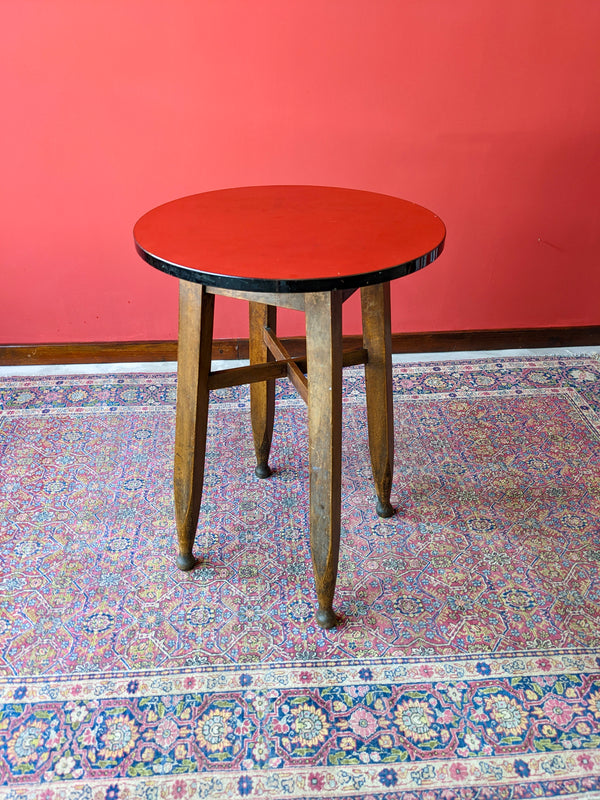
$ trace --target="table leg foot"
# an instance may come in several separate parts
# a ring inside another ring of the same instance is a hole
[[[395,510],[389,502],[385,503],[378,499],[376,506],[376,511],[378,516],[382,518],[387,518],[391,517],[395,514]]]
[[[319,607],[316,612],[316,619],[318,626],[324,629],[330,629],[335,627],[339,624],[341,620],[335,613],[332,608],[323,608]]]
[[[263,463],[257,465],[255,469],[255,474],[257,478],[264,479],[269,477],[272,475],[272,471],[267,463]]]
[[[177,567],[182,571],[190,571],[197,564],[197,560],[192,553],[185,554],[181,553],[177,556],[176,563]]]

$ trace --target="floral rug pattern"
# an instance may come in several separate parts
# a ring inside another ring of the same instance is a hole
[[[4,378],[0,388],[0,797],[61,800],[257,797],[431,800],[508,797],[600,797],[600,361],[589,356],[402,364],[394,367],[396,464],[392,501],[399,512],[387,521],[376,517],[368,454],[362,369],[345,371],[342,543],[335,607],[344,621],[335,631],[322,631],[313,623],[314,591],[308,543],[306,410],[286,382],[279,380],[271,479],[255,479],[246,386],[212,393],[205,485],[196,546],[201,563],[187,575],[175,569],[171,477],[176,377],[171,374]]]

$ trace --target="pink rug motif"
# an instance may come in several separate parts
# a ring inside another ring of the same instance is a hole
[[[394,518],[377,518],[368,451],[362,368],[346,370],[344,388],[342,548],[335,606],[344,621],[335,631],[321,631],[313,621],[315,599],[308,542],[306,410],[287,383],[279,380],[271,479],[255,478],[247,386],[219,391],[212,395],[204,495],[195,549],[202,562],[189,574],[177,571],[171,483],[176,380],[173,374],[0,378],[0,796],[49,800],[128,800],[132,798],[329,798],[427,800],[600,796],[600,360],[589,356],[406,364],[394,367],[395,443]]]

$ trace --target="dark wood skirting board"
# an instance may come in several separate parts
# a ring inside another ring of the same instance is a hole
[[[392,335],[392,349],[394,353],[414,353],[557,347],[600,346],[600,326],[591,326],[488,330],[423,332],[419,333],[396,333]],[[144,341],[140,342],[112,342],[0,345],[0,366],[64,364],[175,361],[177,356],[177,341]],[[224,339],[213,341],[212,358],[227,360],[248,358],[248,339]],[[281,339],[292,356],[304,355],[304,337]],[[348,348],[362,347],[362,336],[344,336],[344,346]]]

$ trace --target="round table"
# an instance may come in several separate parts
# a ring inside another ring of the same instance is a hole
[[[135,224],[134,237],[138,253],[151,265],[180,279],[178,378],[174,468],[175,508],[179,545],[178,566],[185,571],[196,565],[193,551],[202,493],[209,394],[211,389],[251,383],[251,419],[259,478],[271,475],[268,461],[273,427],[276,377],[288,376],[308,405],[310,492],[310,539],[318,605],[316,616],[319,626],[330,629],[338,622],[333,606],[340,543],[342,367],[364,363],[370,451],[379,515],[386,518],[395,513],[390,502],[393,462],[393,425],[391,361],[390,281],[420,270],[438,257],[445,243],[445,225],[434,213],[416,204],[391,196],[358,190],[316,186],[257,186],[217,190],[180,198],[149,211]],[[218,294],[250,301],[249,366],[211,372],[214,297]],[[298,309],[306,313],[306,357],[292,358],[275,332],[277,307]],[[359,288],[361,293],[363,348],[344,353],[342,347],[342,303]]]

